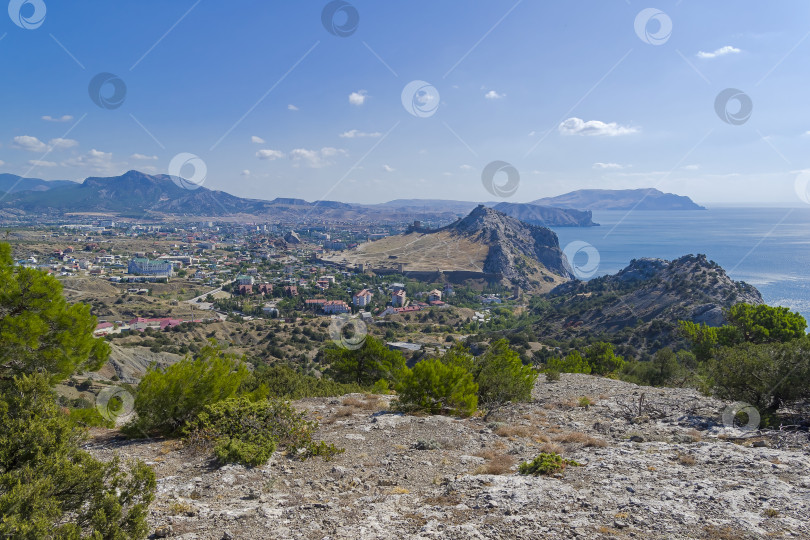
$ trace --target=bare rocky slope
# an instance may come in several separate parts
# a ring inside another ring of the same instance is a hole
[[[329,463],[318,458],[302,462],[277,454],[267,465],[253,468],[231,465],[217,468],[208,455],[198,455],[174,441],[151,440],[129,441],[99,430],[88,450],[104,460],[116,454],[143,459],[156,470],[159,490],[148,519],[156,536],[189,539],[327,539],[637,538],[709,538],[713,539],[810,538],[810,441],[806,433],[744,431],[721,424],[725,404],[687,389],[653,388],[584,375],[564,374],[558,383],[538,379],[531,403],[508,405],[470,419],[408,416],[390,412],[390,396],[353,396],[301,400],[294,404],[321,421],[318,436],[347,449]],[[516,474],[517,463],[534,458],[540,451],[555,451],[580,463],[557,475],[535,477]],[[583,396],[593,403],[586,408]]]

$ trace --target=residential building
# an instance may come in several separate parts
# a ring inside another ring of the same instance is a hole
[[[323,309],[324,313],[332,314],[339,313],[346,313],[350,312],[350,308],[346,302],[342,300],[335,300],[331,301],[328,301],[323,304]]]
[[[392,293],[391,302],[394,307],[400,306],[399,307],[405,306],[407,300],[406,296],[406,292],[403,288],[398,290],[396,290]]]
[[[284,295],[286,296],[293,297],[297,297],[298,295],[298,291],[297,286],[291,285],[289,285],[284,287]]]
[[[356,293],[353,297],[353,304],[358,307],[364,307],[368,305],[373,297],[373,293],[367,290],[368,289],[364,289]]]
[[[128,268],[128,274],[139,275],[156,276],[171,277],[173,274],[173,264],[169,261],[150,260],[146,258],[134,258],[129,261]]]
[[[434,289],[428,293],[428,302],[441,301],[442,299],[442,292],[437,289]]]

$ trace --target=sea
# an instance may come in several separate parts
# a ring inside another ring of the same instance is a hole
[[[810,322],[810,208],[755,208],[722,207],[691,211],[593,211],[593,218],[600,226],[587,228],[555,227],[561,246],[569,255],[573,252],[573,264],[583,280],[617,272],[628,265],[632,259],[646,257],[673,259],[688,254],[703,254],[723,267],[732,279],[754,285],[769,305],[784,306],[800,313]]]

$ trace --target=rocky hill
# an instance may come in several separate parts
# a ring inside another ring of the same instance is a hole
[[[158,493],[147,517],[153,536],[207,540],[234,539],[437,539],[580,538],[707,539],[810,538],[810,486],[807,433],[743,431],[721,422],[726,404],[689,389],[639,387],[622,381],[565,373],[557,383],[538,380],[530,403],[512,404],[469,419],[409,416],[391,412],[390,397],[357,395],[309,399],[293,403],[321,423],[317,437],[347,449],[329,463],[316,458],[302,462],[276,453],[267,465],[251,468],[233,465],[218,467],[209,454],[197,453],[175,441],[125,439],[99,429],[88,450],[99,458],[141,458],[156,470]],[[524,476],[517,474],[518,463],[531,460],[541,452],[556,452],[580,464],[552,476]],[[593,404],[581,406],[585,397]]]
[[[688,197],[662,192],[653,188],[646,189],[611,190],[595,189],[585,189],[575,191],[558,196],[534,200],[533,204],[543,205],[566,208],[574,208],[582,210],[701,210],[705,208],[696,204]]]
[[[496,210],[480,205],[465,217],[446,227],[425,232],[413,232],[389,237],[363,244],[352,250],[327,256],[327,260],[351,266],[362,266],[372,269],[399,269],[403,272],[463,272],[486,275],[507,285],[517,285],[529,290],[547,290],[571,277],[569,265],[560,248],[556,234],[549,229],[527,224]]]
[[[549,302],[536,309],[539,319],[535,326],[543,335],[558,338],[589,335],[616,339],[617,343],[627,343],[639,349],[653,351],[678,341],[673,331],[678,320],[687,320],[717,326],[724,323],[723,309],[739,302],[760,304],[764,301],[756,288],[748,284],[731,280],[722,267],[707,259],[705,255],[688,255],[672,261],[645,258],[631,261],[630,265],[615,275],[601,277],[585,282],[576,280],[560,285],[548,294]]]
[[[526,223],[546,227],[589,227],[599,225],[592,221],[592,212],[588,210],[578,210],[533,204],[509,203],[503,202],[492,207],[497,210]]]

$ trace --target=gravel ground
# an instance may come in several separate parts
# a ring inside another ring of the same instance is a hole
[[[564,374],[559,382],[538,380],[531,403],[511,404],[470,419],[408,416],[390,412],[390,396],[349,396],[301,400],[294,404],[322,422],[317,436],[347,449],[329,463],[317,458],[301,462],[278,454],[265,466],[253,468],[231,465],[218,468],[208,455],[198,455],[174,441],[125,441],[111,432],[98,432],[88,449],[100,459],[116,454],[144,460],[155,469],[159,489],[148,518],[155,536],[191,539],[322,539],[459,538],[710,538],[715,539],[810,538],[810,440],[807,433],[747,432],[721,425],[723,403],[687,389],[655,389],[587,375]],[[555,451],[579,463],[553,476],[521,476],[516,466],[543,451]]]

